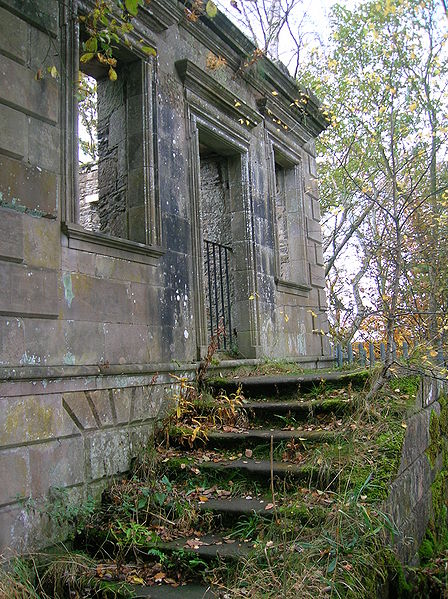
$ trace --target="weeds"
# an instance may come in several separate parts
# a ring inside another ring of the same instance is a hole
[[[244,417],[244,412],[242,408],[244,397],[240,388],[234,393],[228,395],[222,390],[215,400],[208,394],[205,381],[208,370],[213,362],[214,356],[219,346],[219,338],[224,333],[224,329],[221,325],[212,337],[208,347],[206,355],[199,365],[194,382],[190,381],[187,377],[180,377],[176,375],[170,375],[177,381],[177,389],[172,399],[175,407],[164,423],[163,428],[165,436],[166,446],[169,447],[171,437],[182,445],[186,444],[191,448],[197,440],[205,444],[208,439],[208,430],[224,426],[234,426],[238,420]]]
[[[232,427],[245,422],[245,414],[242,408],[244,397],[240,388],[234,393],[226,394],[223,390],[214,401],[202,400],[204,392],[198,392],[196,388],[181,380],[179,392],[176,396],[176,409],[167,419],[164,426],[166,444],[169,448],[170,441],[174,440],[181,445],[187,444],[191,449],[197,440],[205,443],[208,439],[208,432],[213,429],[221,428],[227,426]]]
[[[118,599],[132,596],[131,587],[125,583],[116,583],[99,578],[97,565],[95,561],[83,554],[75,552],[68,552],[64,547],[61,553],[41,554],[31,554],[19,559],[14,559],[8,563],[0,563],[0,599],[64,599],[68,597],[101,597],[105,599]]]
[[[251,519],[242,524],[240,532],[253,534],[257,530],[258,537],[263,536],[263,543],[260,549],[240,564],[235,575],[236,584],[230,585],[231,597],[272,598],[292,599],[299,597],[306,599],[317,597],[373,598],[381,595],[377,594],[387,575],[389,556],[383,545],[384,536],[394,528],[389,519],[382,513],[368,508],[348,494],[343,496],[333,496],[333,505],[320,529],[316,531],[305,526],[294,530],[301,533],[293,540],[288,540],[288,529],[277,523],[267,524],[264,532],[260,531],[260,522]],[[263,576],[259,576],[262,568]]]

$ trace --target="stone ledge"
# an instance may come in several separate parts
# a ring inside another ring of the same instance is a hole
[[[64,223],[61,228],[68,239],[68,247],[72,249],[105,255],[130,261],[154,265],[158,263],[159,258],[165,254],[165,250],[158,246],[151,246],[129,240],[106,235],[99,233],[88,231],[79,225],[68,223]]]
[[[180,372],[194,372],[198,367],[200,362],[181,363],[130,364],[125,365],[119,364],[103,365],[99,364],[87,365],[35,366],[0,367],[0,381],[29,381],[47,379],[79,378],[92,377],[127,376],[135,375],[139,376]],[[237,360],[222,360],[217,367],[210,367],[210,371],[236,368],[240,366],[255,366],[264,364],[266,359],[260,358],[259,359]],[[300,364],[315,364],[318,369],[320,364],[336,364],[336,359],[329,356],[315,356],[291,357],[290,362]]]
[[[304,297],[307,297],[312,288],[312,287],[306,284],[298,283],[277,278],[276,277],[275,281],[279,292],[287,293]]]

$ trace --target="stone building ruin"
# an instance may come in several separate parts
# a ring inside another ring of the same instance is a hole
[[[82,68],[98,85],[98,164],[79,172],[77,85],[81,36],[79,17],[91,8],[90,1],[2,0],[0,8],[0,71],[3,81],[0,99],[0,479],[8,482],[0,487],[0,550],[44,546],[62,534],[41,512],[25,510],[24,499],[48,497],[52,487],[64,488],[72,500],[100,491],[112,475],[128,470],[131,459],[150,441],[155,421],[164,410],[171,391],[173,373],[192,375],[218,325],[226,330],[219,349],[222,368],[231,360],[294,359],[314,368],[328,363],[326,304],[314,141],[327,124],[316,101],[266,57],[246,65],[256,48],[224,15],[188,21],[183,4],[174,0],[153,0],[139,10],[128,48],[119,50],[118,79],[112,83],[95,62]],[[142,53],[141,42],[156,49],[156,57]],[[60,76],[52,79],[46,68],[54,63]],[[39,68],[46,76],[36,79]]]

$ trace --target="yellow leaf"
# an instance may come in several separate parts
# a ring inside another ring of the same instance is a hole
[[[88,52],[89,53],[85,53],[80,56],[80,61],[81,63],[85,63],[89,61],[94,57],[94,53]]]
[[[271,95],[277,96],[278,95],[278,91],[273,90],[271,93],[273,94]]]
[[[199,497],[199,501],[203,502],[207,502],[208,501],[208,497],[204,496],[205,495],[200,495]]]
[[[145,582],[142,578],[135,576],[131,576],[129,580],[129,582],[134,583],[132,584],[137,584],[144,585],[145,583]]]
[[[116,81],[117,79],[117,73],[113,67],[111,67],[110,66],[108,76],[109,74],[109,79],[112,81]]]
[[[218,11],[216,4],[212,1],[214,0],[208,0],[207,4],[206,5],[206,12],[208,16],[208,17],[213,18],[217,15],[217,11]]]
[[[52,78],[56,79],[57,78],[59,74],[57,69],[55,65],[52,66],[47,68]]]
[[[143,52],[150,56],[156,56],[157,54],[156,50],[153,47],[145,45],[142,45],[141,48]]]

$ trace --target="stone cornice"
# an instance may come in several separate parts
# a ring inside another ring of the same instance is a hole
[[[223,13],[219,12],[213,19],[203,16],[195,22],[191,22],[186,19],[181,20],[179,25],[185,28],[197,39],[216,54],[225,58],[228,66],[251,85],[261,97],[259,105],[265,104],[281,120],[289,123],[289,128],[295,130],[298,136],[304,142],[316,137],[327,127],[328,123],[319,110],[320,103],[316,96],[286,73],[270,59],[266,57],[259,58],[250,66],[245,65],[257,48]],[[305,96],[307,100],[306,104],[300,102]],[[273,92],[277,94],[273,103]],[[299,101],[300,112],[296,106]]]
[[[293,102],[287,103],[284,97],[280,95],[280,92],[273,90],[276,95],[271,94],[260,99],[257,103],[259,110],[265,117],[268,129],[273,133],[278,131],[286,135],[291,134],[298,138],[302,145],[315,138],[325,129],[328,124],[318,110],[311,110],[304,106],[298,106]],[[301,98],[295,98],[300,101]]]
[[[164,31],[173,24],[178,23],[184,14],[179,4],[168,0],[154,0],[139,8],[139,19],[152,30],[156,32]]]

